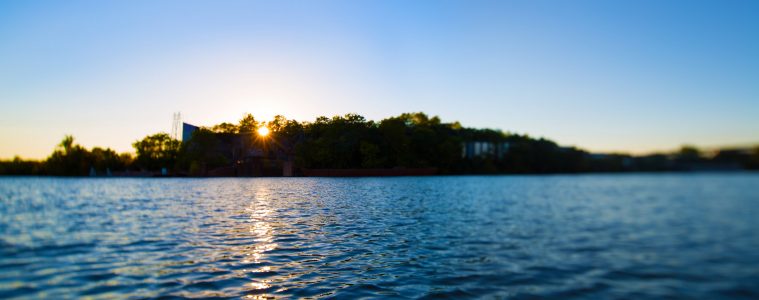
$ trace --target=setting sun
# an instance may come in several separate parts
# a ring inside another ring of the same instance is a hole
[[[269,135],[270,131],[271,130],[267,129],[269,128],[264,126],[257,129],[257,133],[261,136],[264,137]]]

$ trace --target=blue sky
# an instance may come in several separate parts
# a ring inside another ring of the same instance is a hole
[[[623,151],[637,153],[673,149],[685,143],[706,146],[759,143],[759,14],[758,1],[368,1],[0,1],[0,157],[44,158],[65,134],[73,134],[83,146],[108,146],[120,151],[131,151],[131,142],[157,131],[170,131],[172,112],[181,111],[184,121],[204,126],[239,119],[245,111],[265,120],[279,113],[298,120],[355,112],[375,120],[405,112],[423,111],[449,121],[457,120],[468,126],[494,128],[550,138],[562,144],[579,146],[594,151]]]

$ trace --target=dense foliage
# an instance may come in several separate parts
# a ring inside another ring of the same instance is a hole
[[[407,168],[436,168],[442,174],[535,173],[653,171],[716,169],[759,169],[759,146],[752,149],[727,149],[707,154],[694,147],[687,146],[674,153],[633,156],[621,154],[594,154],[572,147],[562,147],[550,140],[488,129],[465,128],[457,122],[444,123],[437,117],[430,117],[422,113],[406,113],[376,122],[355,114],[330,117],[319,117],[313,122],[298,122],[278,115],[270,122],[261,122],[248,113],[236,124],[226,122],[194,131],[189,141],[179,142],[165,133],[153,134],[133,143],[137,157],[97,147],[89,150],[75,143],[73,137],[67,135],[50,156],[45,161],[25,161],[18,158],[0,162],[0,174],[82,176],[86,175],[131,174],[123,172],[143,172],[140,174],[156,174],[163,168],[173,174],[204,175],[214,168],[230,166],[231,162],[227,151],[234,142],[243,143],[242,147],[256,147],[277,150],[266,153],[280,159],[294,160],[297,167],[314,169]],[[272,133],[264,140],[257,138],[256,130],[265,125]],[[489,146],[488,151],[472,154],[472,143]]]
[[[152,170],[156,170],[169,167],[174,166],[176,163],[180,148],[180,141],[173,139],[166,133],[157,133],[146,137],[141,140],[134,142],[133,145],[137,153],[137,157],[135,161],[136,165],[143,169]]]

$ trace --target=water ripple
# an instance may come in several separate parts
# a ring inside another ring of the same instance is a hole
[[[620,175],[586,176],[375,178],[357,179],[158,179],[0,178],[0,298],[125,298],[129,299],[412,298],[530,298],[553,299],[590,298],[759,298],[759,218],[758,174],[713,175]]]

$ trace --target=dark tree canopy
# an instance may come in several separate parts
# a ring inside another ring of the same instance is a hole
[[[137,170],[156,172],[164,168],[176,174],[203,175],[214,168],[227,167],[233,163],[226,152],[232,147],[257,147],[265,150],[275,146],[280,152],[278,159],[293,160],[298,168],[352,169],[371,168],[436,168],[442,174],[519,173],[551,173],[691,170],[706,167],[759,169],[759,147],[748,149],[725,149],[709,154],[692,146],[684,146],[677,152],[639,156],[621,154],[592,154],[574,147],[563,147],[550,140],[489,129],[466,128],[458,122],[444,123],[439,117],[417,112],[398,115],[375,122],[357,114],[330,117],[320,116],[312,122],[300,122],[278,115],[268,122],[260,122],[251,114],[246,114],[236,124],[225,122],[195,131],[189,140],[181,142],[173,139],[166,133],[153,134],[133,143],[137,155],[134,159],[128,154],[118,154],[112,149],[96,147],[90,150],[76,144],[72,136],[66,136],[45,161],[26,161],[17,157],[12,160],[0,161],[0,174],[32,175],[37,174],[80,176],[91,174],[104,174],[110,171]],[[267,139],[259,139],[255,131],[264,125],[271,131]]]
[[[166,133],[159,133],[147,136],[141,140],[134,142],[133,145],[137,154],[136,162],[138,166],[146,170],[159,170],[162,168],[172,168],[176,162],[180,144],[180,142],[172,138]]]

